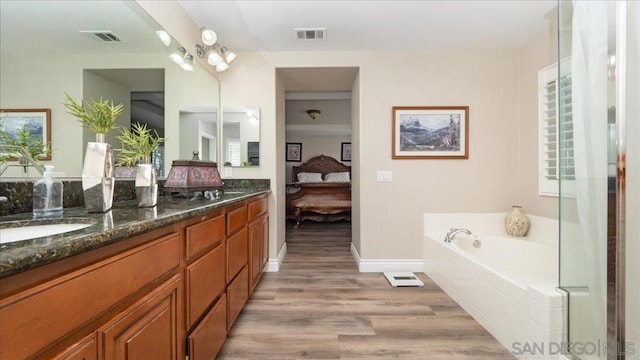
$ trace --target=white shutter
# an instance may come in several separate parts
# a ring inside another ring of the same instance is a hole
[[[566,60],[561,63],[560,69],[562,73],[558,82],[558,65],[556,64],[544,69],[539,72],[539,191],[540,195],[550,195],[557,196],[559,191],[559,180],[562,180],[562,195],[575,195],[574,186],[575,174],[574,163],[572,107],[570,62]]]
[[[241,145],[239,140],[228,140],[227,143],[227,161],[231,163],[233,167],[234,166],[241,166]]]

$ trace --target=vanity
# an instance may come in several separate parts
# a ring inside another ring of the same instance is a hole
[[[230,329],[261,277],[268,259],[268,188],[225,194],[215,201],[169,196],[162,197],[155,208],[137,208],[135,201],[116,202],[108,213],[89,214],[82,208],[66,208],[60,222],[88,221],[92,225],[71,232],[0,245],[0,359],[185,359],[213,359],[222,346]],[[3,221],[30,221],[32,214],[17,214],[3,217]]]

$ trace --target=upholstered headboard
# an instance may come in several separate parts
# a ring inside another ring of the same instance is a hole
[[[297,182],[298,180],[297,174],[302,172],[321,173],[323,177],[328,173],[339,172],[347,172],[351,173],[351,167],[339,162],[335,159],[329,156],[324,155],[320,155],[310,159],[298,166],[292,166],[292,178],[293,182]]]

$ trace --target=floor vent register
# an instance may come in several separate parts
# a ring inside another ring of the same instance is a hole
[[[390,284],[394,287],[423,287],[424,285],[422,281],[416,277],[414,273],[410,272],[385,272],[384,274]]]

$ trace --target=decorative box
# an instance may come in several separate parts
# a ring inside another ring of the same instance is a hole
[[[184,194],[195,192],[200,192],[210,190],[223,190],[223,183],[216,162],[197,160],[173,160],[171,168],[164,185],[164,192],[178,192]]]

